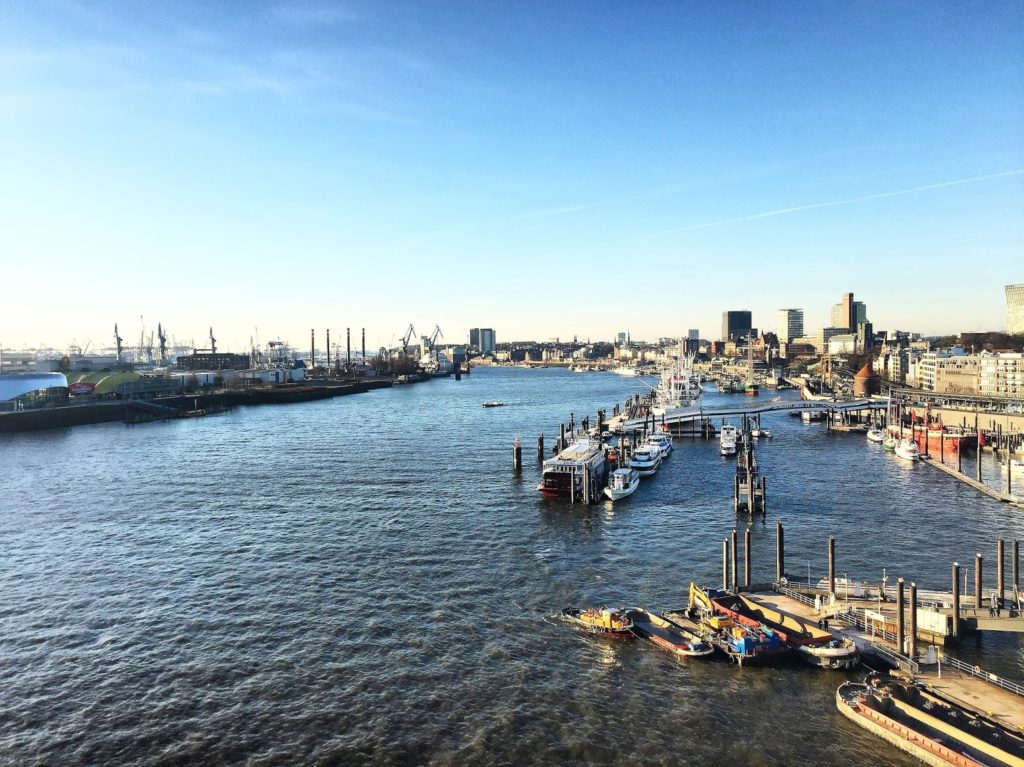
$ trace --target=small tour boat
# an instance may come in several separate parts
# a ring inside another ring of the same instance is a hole
[[[881,443],[884,450],[888,452],[894,452],[899,442],[897,438],[891,435],[887,435]]]
[[[916,461],[920,455],[917,445],[912,439],[903,439],[895,448],[895,454],[901,458],[910,461]]]
[[[629,608],[628,615],[633,623],[635,633],[678,656],[685,657],[708,657],[714,654],[716,648],[696,631],[675,623],[641,608]]]
[[[571,621],[579,627],[591,632],[619,638],[633,638],[633,623],[624,609],[611,609],[602,607],[596,609],[566,608],[562,610],[563,617]]]
[[[504,406],[504,402],[494,401],[490,401],[482,403],[482,407],[487,408],[491,408],[500,407]]]
[[[631,453],[629,460],[629,466],[637,471],[640,476],[650,476],[655,474],[661,463],[662,457],[659,448],[648,446],[641,446]]]
[[[639,472],[632,468],[620,468],[612,472],[609,476],[609,483],[604,489],[604,494],[613,502],[629,496],[635,491],[639,483]]]
[[[720,436],[720,454],[724,456],[731,456],[736,454],[737,450],[737,431],[736,427],[730,424],[724,424],[721,429]]]
[[[658,432],[656,431],[648,436],[644,446],[657,448],[661,455],[662,459],[667,458],[671,453],[673,449],[673,444],[671,435],[665,432]]]
[[[866,437],[870,442],[881,443],[885,440],[885,433],[880,429],[876,427],[867,430]]]

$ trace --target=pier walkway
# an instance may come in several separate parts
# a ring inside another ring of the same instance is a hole
[[[1007,726],[1024,731],[1024,687],[977,667],[972,667],[939,651],[935,655],[934,662],[927,663],[928,654],[913,660],[897,652],[895,644],[896,636],[882,627],[889,622],[888,618],[875,627],[859,621],[859,625],[850,619],[856,617],[853,611],[835,613],[838,604],[816,611],[813,602],[805,597],[800,598],[771,591],[754,591],[746,594],[751,600],[814,622],[828,613],[828,630],[837,636],[852,638],[870,666],[872,659],[900,668],[911,678],[932,688],[968,709],[997,720]],[[883,604],[883,608],[895,623],[894,606]]]

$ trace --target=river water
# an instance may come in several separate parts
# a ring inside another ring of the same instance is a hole
[[[832,696],[845,675],[797,667],[740,670],[722,662],[677,662],[651,645],[585,636],[554,617],[563,606],[631,603],[662,609],[684,604],[689,582],[720,583],[721,542],[736,524],[731,505],[733,466],[710,441],[677,440],[674,456],[627,501],[584,508],[539,498],[534,445],[542,431],[551,447],[560,422],[610,407],[643,387],[636,381],[609,374],[479,368],[460,382],[448,379],[313,403],[246,408],[216,417],[128,427],[114,424],[0,437],[0,763],[7,764],[674,764],[916,764],[839,716]],[[752,527],[753,581],[768,580],[774,573],[774,521],[784,520],[790,576],[825,575],[828,535],[837,537],[837,572],[877,583],[883,574],[948,589],[950,563],[985,553],[992,584],[996,538],[1021,536],[1020,515],[928,467],[908,465],[858,436],[838,435],[779,413],[763,420],[776,434],[757,448],[769,491],[769,519]],[[992,635],[957,652],[1015,679],[1024,676],[1024,658],[1016,638]],[[513,475],[510,448],[516,435],[524,440],[524,471]],[[738,400],[735,395],[707,394],[706,405]],[[507,406],[484,410],[479,403],[494,398]]]

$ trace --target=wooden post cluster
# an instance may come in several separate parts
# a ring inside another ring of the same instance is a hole
[[[751,582],[751,537],[750,528],[745,529],[744,544],[744,587],[749,589]]]
[[[731,587],[734,592],[737,588],[738,573],[737,575],[737,532],[734,528],[731,533]]]
[[[830,536],[828,540],[828,586],[830,595],[835,595],[835,538]]]

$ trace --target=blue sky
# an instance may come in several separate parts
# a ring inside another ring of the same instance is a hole
[[[161,321],[178,340],[201,339],[212,323],[221,344],[243,349],[252,335],[308,343],[309,328],[367,327],[368,345],[388,343],[412,322],[424,333],[438,323],[450,340],[463,340],[470,326],[495,327],[500,338],[603,336],[629,328],[636,337],[676,335],[693,326],[715,338],[723,309],[752,309],[757,325],[773,329],[777,308],[803,307],[809,327],[823,326],[841,291],[853,290],[876,326],[934,333],[1005,327],[1004,284],[1024,281],[1024,3],[371,3],[93,3],[0,1],[0,344],[106,343],[116,320],[125,336]]]

